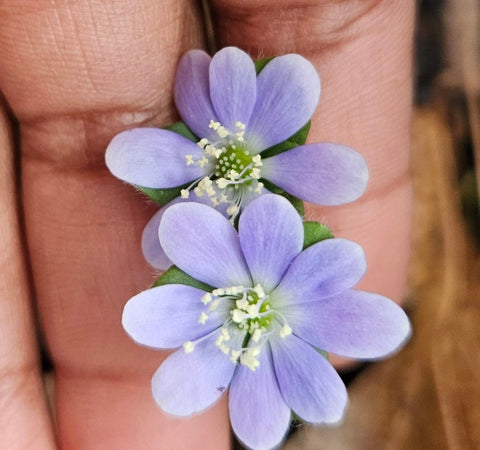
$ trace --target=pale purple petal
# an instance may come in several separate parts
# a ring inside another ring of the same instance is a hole
[[[239,439],[248,447],[257,450],[268,450],[278,445],[283,439],[288,429],[290,418],[290,409],[282,398],[275,375],[272,363],[270,350],[268,346],[264,346],[258,358],[260,363],[259,367],[254,371],[242,365],[238,367],[231,385],[229,395],[229,406],[232,428]]]
[[[241,216],[239,222],[239,234],[241,247],[254,283],[260,283],[266,292],[270,292],[280,281],[291,262],[302,250],[303,242],[303,230],[302,221],[299,215],[287,199],[283,197],[271,194],[262,196],[250,203]]]
[[[143,231],[141,244],[143,254],[147,262],[154,267],[161,270],[166,270],[173,264],[166,255],[161,247],[158,235],[159,225],[164,213],[168,207],[180,201],[181,200],[177,198],[160,209],[149,221],[146,225]]]
[[[300,129],[310,120],[317,105],[320,95],[320,79],[314,66],[300,55],[290,54],[275,58],[264,67],[257,79],[257,99],[247,131],[246,140],[255,149],[262,150],[286,140]]]
[[[207,307],[200,301],[205,292],[190,286],[169,284],[144,291],[133,297],[125,305],[122,318],[123,327],[134,341],[147,346],[157,348],[175,348],[187,341],[195,340],[207,334],[221,325],[228,316],[227,305],[221,305],[213,312],[208,312],[208,320],[203,325],[198,322],[200,315]]]
[[[324,350],[348,357],[366,359],[383,357],[390,354],[401,346],[410,335],[410,326],[408,318],[402,309],[389,299],[373,293],[352,290],[348,290],[342,294],[332,297],[319,299],[311,298],[312,302],[288,306],[281,309],[289,324],[293,329],[295,334],[315,346]]]
[[[214,344],[220,333],[216,332],[195,344],[194,350],[190,353],[186,353],[182,348],[168,357],[154,374],[152,381],[152,390],[155,401],[167,413],[178,416],[186,416],[203,411],[219,399],[230,384],[236,365]],[[235,344],[241,346],[241,340]]]
[[[254,63],[248,55],[240,49],[233,47],[228,47],[221,50],[215,54],[211,62],[209,70],[210,80],[210,94],[212,103],[217,114],[219,122],[231,132],[236,132],[235,124],[238,120],[244,124],[248,124],[255,104],[257,83]]]
[[[330,365],[328,361],[309,345],[294,335],[290,335],[283,339],[279,338],[271,341],[275,371],[282,395],[289,407],[300,417],[307,422],[314,423],[334,423],[341,420],[347,403],[347,393],[344,385],[334,368]]]
[[[267,179],[291,194],[301,199],[312,203],[330,206],[343,204],[354,201],[364,193],[368,180],[368,167],[363,157],[357,152],[343,145],[327,143],[315,143],[297,147],[274,156],[263,160],[262,175]]]
[[[240,246],[238,234],[230,223],[223,215],[212,208],[198,203],[189,202],[175,205],[167,209],[160,224],[159,233],[160,242],[166,254],[173,263],[192,277],[215,287],[227,287],[236,285],[251,286],[251,279]]]
[[[284,277],[271,296],[275,307],[279,307],[292,304],[309,303],[314,298],[324,298],[339,294],[352,287],[361,279],[366,269],[366,263],[364,253],[360,245],[348,240],[338,238],[324,240],[306,249],[295,258]]]
[[[211,198],[205,195],[199,197],[192,191],[188,199],[184,199],[178,197],[168,203],[163,207],[152,217],[143,230],[142,239],[142,248],[143,254],[148,263],[157,269],[164,270],[168,269],[172,264],[161,247],[158,234],[159,226],[164,213],[168,207],[181,202],[196,202],[212,206]],[[221,203],[214,208],[227,218],[226,210],[229,204]],[[212,185],[213,190],[219,190],[216,186]]]
[[[193,155],[193,159],[200,159],[203,155],[203,151],[193,142],[182,136],[167,130],[152,128],[136,128],[131,130],[124,131],[113,138],[106,151],[106,164],[113,175],[129,183],[150,188],[167,188],[179,186],[205,175],[208,169],[206,165],[203,169],[195,164],[187,166],[185,157],[189,154]]]
[[[210,120],[217,121],[217,117],[210,100],[209,85],[209,68],[211,57],[201,50],[191,50],[184,55],[180,61],[176,75],[174,90],[174,97],[177,108],[183,120],[192,131],[199,137],[214,140],[218,137],[214,131],[208,127]]]

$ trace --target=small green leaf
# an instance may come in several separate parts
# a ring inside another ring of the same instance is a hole
[[[179,121],[174,123],[170,125],[165,126],[164,129],[171,131],[184,137],[194,142],[198,142],[199,140],[191,131],[186,125],[184,122]]]
[[[295,428],[299,427],[303,425],[304,425],[304,421],[293,411],[291,411],[291,425]]]
[[[334,238],[333,233],[327,225],[316,222],[311,221],[303,222],[304,230],[304,244],[303,248],[304,250],[312,245],[317,243],[323,240],[328,239]]]
[[[305,214],[303,201],[292,195],[287,193],[282,194],[292,205],[296,210],[303,220]]]
[[[267,149],[261,152],[261,157],[266,158],[274,156],[284,152],[298,146],[305,144],[311,125],[311,121],[308,121],[304,126],[293,135],[286,140]]]
[[[321,349],[317,348],[316,347],[316,351],[322,355],[328,362],[329,360],[329,356],[328,352],[325,351]]]
[[[263,183],[265,188],[272,193],[282,195],[284,194],[284,191],[280,188],[268,180],[264,179],[259,180]]]
[[[139,190],[149,197],[150,199],[163,206],[172,200],[180,195],[180,190],[184,188],[188,187],[188,184],[176,187],[164,189],[157,189],[149,188],[138,186],[136,186]]]
[[[257,76],[263,69],[274,57],[270,57],[255,61],[255,68]]]
[[[189,186],[189,182],[187,184],[180,186],[169,188],[161,189],[157,189],[139,186],[136,187],[152,200],[159,204],[163,206],[164,205],[180,195],[180,190]],[[177,122],[167,126],[163,128],[170,131],[171,131],[184,137],[196,143],[199,139],[193,134],[183,122]]]
[[[191,286],[206,291],[212,291],[214,288],[193,278],[184,272],[176,266],[171,266],[168,270],[163,273],[154,283],[152,287],[162,286],[168,284],[179,284]]]

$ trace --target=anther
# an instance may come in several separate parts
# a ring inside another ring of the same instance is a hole
[[[188,341],[184,343],[183,346],[185,353],[189,353],[193,352],[195,346],[193,342],[192,341]]]
[[[198,323],[203,324],[201,325],[205,324],[208,318],[208,315],[204,312],[202,312],[198,320]]]
[[[284,338],[289,335],[292,334],[292,330],[290,326],[286,325],[285,325],[280,329],[279,334],[281,338]]]
[[[202,296],[201,301],[202,303],[206,305],[212,301],[212,295],[210,293],[206,293]]]

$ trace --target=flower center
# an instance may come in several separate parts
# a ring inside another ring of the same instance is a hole
[[[181,190],[181,198],[188,199],[192,189],[198,198],[207,194],[214,208],[222,204],[227,204],[226,211],[232,223],[246,201],[254,193],[261,193],[264,184],[258,181],[261,177],[261,169],[262,163],[260,155],[252,155],[244,139],[245,125],[239,121],[235,123],[236,132],[228,130],[218,122],[211,120],[209,125],[217,134],[219,138],[215,143],[203,137],[196,145],[202,148],[204,153],[201,158],[195,160],[193,155],[186,155],[186,166],[195,165],[206,169],[208,175],[196,180],[187,188]]]
[[[293,332],[283,315],[277,311],[273,310],[269,297],[259,284],[254,287],[235,286],[216,289],[202,296],[201,301],[205,306],[199,317],[198,322],[206,325],[210,314],[216,310],[222,302],[228,302],[229,312],[229,317],[223,324],[215,344],[223,353],[230,356],[232,363],[244,365],[254,371],[259,365],[258,356],[263,345],[271,334],[277,332],[280,337],[284,338]],[[230,345],[231,333],[242,333],[243,339],[241,346]],[[195,343],[188,341],[184,345],[184,350],[188,353],[194,350]]]

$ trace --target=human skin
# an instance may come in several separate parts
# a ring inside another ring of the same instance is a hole
[[[2,252],[0,263],[0,432],[5,449],[63,449],[227,449],[230,437],[225,399],[203,414],[187,419],[168,418],[155,406],[150,393],[150,377],[167,354],[136,346],[122,330],[120,318],[125,300],[149,286],[154,276],[140,253],[141,230],[156,209],[131,188],[110,175],[104,164],[104,151],[110,139],[124,129],[141,126],[163,126],[177,119],[172,98],[172,87],[177,61],[188,48],[205,48],[204,27],[198,3],[183,0],[14,0],[0,1],[0,84],[5,100],[0,118],[0,241]],[[322,78],[323,95],[313,119],[309,141],[335,141],[361,151],[370,167],[370,181],[366,194],[354,204],[327,208],[307,206],[307,218],[327,222],[338,236],[356,240],[366,249],[368,272],[358,287],[383,294],[400,303],[404,292],[408,258],[411,193],[409,163],[411,96],[411,51],[415,2],[402,0],[301,0],[216,0],[211,4],[218,46],[235,45],[249,51],[253,58],[293,52],[302,54],[315,64]],[[35,328],[36,314],[55,367],[56,428],[49,419],[41,384]]]

